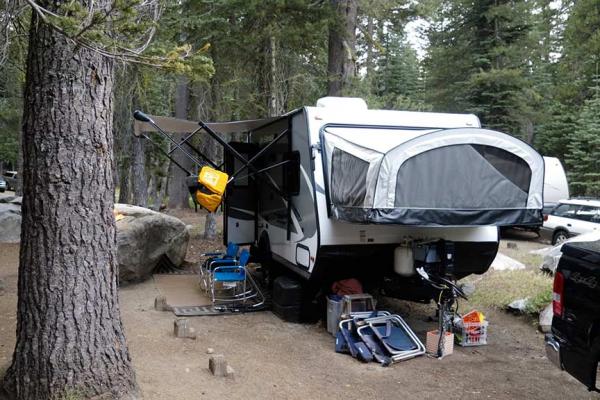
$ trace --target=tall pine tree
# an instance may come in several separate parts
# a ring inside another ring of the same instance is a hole
[[[595,86],[595,96],[586,101],[582,109],[578,120],[576,129],[574,130],[568,145],[568,151],[566,159],[569,170],[568,174],[571,188],[573,194],[600,197],[600,87]]]

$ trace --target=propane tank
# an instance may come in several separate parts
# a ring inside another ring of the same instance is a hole
[[[415,274],[413,255],[412,247],[406,244],[395,248],[394,253],[394,271],[401,276],[405,277],[409,277]]]

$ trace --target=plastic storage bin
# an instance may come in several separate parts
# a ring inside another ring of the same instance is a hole
[[[461,346],[479,346],[487,344],[487,339],[488,321],[481,322],[460,322],[455,325],[455,332],[456,343]]]

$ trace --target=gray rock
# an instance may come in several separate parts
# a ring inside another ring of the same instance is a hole
[[[525,269],[526,267],[524,264],[510,257],[498,252],[490,267],[491,268],[498,271],[503,270],[516,270]]]
[[[8,196],[0,198],[0,243],[20,243],[21,227],[21,197],[11,196]]]
[[[7,212],[12,212],[16,213],[20,215],[21,213],[21,206],[17,204],[9,203],[0,203],[0,214]]]
[[[5,289],[5,285],[3,280],[1,278],[0,280],[0,295],[1,297],[4,293]]]
[[[158,295],[155,299],[155,301],[154,306],[156,311],[172,311],[172,308],[167,302],[166,296],[162,295]]]
[[[117,235],[119,274],[119,282],[126,282],[141,281],[149,277],[163,255],[167,256],[174,265],[181,265],[186,254],[189,240],[189,234],[185,224],[177,218],[148,209],[129,205],[115,204],[115,211],[117,218]]]
[[[524,298],[526,299],[519,299],[514,301],[510,303],[507,307],[510,311],[513,311],[523,313],[525,312],[529,302],[529,298]]]
[[[17,196],[14,196],[6,195],[1,197],[0,198],[0,204],[5,203],[9,203],[15,199],[17,199]]]
[[[230,379],[235,379],[235,370],[229,365],[227,365],[226,368],[226,377]]]
[[[512,249],[518,249],[517,243],[513,242],[507,242],[507,248]]]
[[[178,318],[174,320],[174,333],[175,337],[180,338],[185,338],[196,339],[196,333],[195,329],[191,327],[188,319],[184,318]]]
[[[116,213],[122,214],[128,217],[141,217],[151,215],[162,214],[156,211],[146,208],[127,204],[117,203],[113,206]]]
[[[20,209],[18,206],[17,210],[4,208],[4,206],[17,207],[7,204],[0,204],[0,243],[19,243],[21,234],[21,220]]]
[[[209,358],[209,369],[211,373],[215,376],[220,377],[228,377],[228,365],[223,355],[219,354],[218,355],[214,355]]]
[[[463,283],[461,286],[461,288],[467,297],[471,296],[474,293],[476,289],[475,285],[472,283]]]
[[[185,224],[177,218],[141,207],[122,204],[115,204],[115,212],[119,215],[117,223],[117,236],[119,275],[120,282],[126,282],[141,281],[149,277],[163,255],[167,256],[173,264],[178,266],[183,263],[189,240],[189,233]],[[21,234],[21,217],[20,196],[0,204],[0,243],[19,243]]]
[[[553,317],[553,310],[552,303],[550,303],[540,312],[539,319],[539,327],[541,332],[545,333],[549,333],[551,330],[552,321]]]

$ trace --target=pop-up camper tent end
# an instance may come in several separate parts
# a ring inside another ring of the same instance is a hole
[[[336,219],[355,223],[417,225],[422,226],[455,226],[510,225],[518,221],[519,225],[538,224],[541,218],[544,165],[542,157],[529,145],[504,133],[476,128],[434,129],[408,130],[333,124],[322,126],[320,134],[330,215]]]

